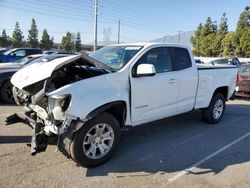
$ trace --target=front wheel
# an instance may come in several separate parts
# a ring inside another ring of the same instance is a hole
[[[114,116],[108,113],[103,113],[88,121],[80,130],[75,133],[71,147],[71,155],[75,162],[85,167],[91,167],[99,165],[107,161],[111,156],[115,148],[118,144],[120,136],[120,127],[118,122]]]
[[[208,107],[202,110],[202,116],[205,121],[211,124],[213,124],[217,123],[221,120],[225,110],[225,97],[220,93],[216,93],[213,97]]]

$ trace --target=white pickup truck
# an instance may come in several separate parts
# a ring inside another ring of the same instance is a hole
[[[201,109],[203,119],[209,123],[216,123],[220,121],[225,109],[225,101],[233,96],[236,84],[237,68],[233,66],[211,65],[196,65],[191,51],[186,47],[178,45],[158,44],[147,43],[143,44],[114,45],[103,48],[90,55],[77,55],[56,59],[50,62],[43,62],[30,65],[15,73],[12,79],[14,97],[17,103],[24,106],[25,111],[23,115],[15,114],[7,118],[7,125],[22,120],[34,129],[31,145],[31,153],[33,154],[46,149],[49,138],[56,137],[59,150],[79,164],[88,167],[95,166],[107,161],[118,144],[121,130],[131,126],[135,126],[194,110]]]

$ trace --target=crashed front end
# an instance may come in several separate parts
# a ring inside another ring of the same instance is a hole
[[[76,59],[71,62],[53,69],[51,72],[51,76],[44,79],[36,79],[35,83],[23,85],[25,87],[18,85],[16,80],[21,78],[29,72],[22,70],[24,72],[18,77],[12,78],[13,88],[13,95],[17,104],[24,106],[24,114],[14,114],[6,118],[6,124],[11,124],[19,122],[25,123],[33,129],[33,133],[30,146],[32,155],[46,150],[48,143],[56,140],[58,148],[65,154],[68,155],[70,136],[71,138],[75,127],[76,119],[79,124],[80,118],[73,116],[67,113],[67,111],[71,103],[72,97],[70,93],[59,95],[53,95],[51,93],[85,79],[108,73],[105,69],[101,69],[87,63],[86,59]],[[30,76],[29,81],[32,76],[32,72]],[[72,134],[65,134],[69,132]]]
[[[65,112],[68,108],[71,100],[71,95],[49,97],[44,94],[42,96],[38,96],[31,91],[23,89],[23,90],[16,88],[18,87],[13,87],[13,92],[16,103],[24,106],[25,111],[23,115],[19,115],[17,114],[13,115],[7,119],[7,123],[11,123],[11,121],[17,121],[17,118],[23,122],[29,125],[33,130],[33,134],[31,142],[31,154],[33,155],[40,151],[44,151],[48,144],[50,139],[62,134],[66,131],[68,127],[71,123],[73,119],[68,116],[65,116]],[[46,93],[42,91],[44,91],[46,87],[44,87],[37,93]]]

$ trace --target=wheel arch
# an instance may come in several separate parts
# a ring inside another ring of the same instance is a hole
[[[223,86],[218,88],[214,91],[213,96],[218,93],[220,93],[225,97],[226,101],[228,97],[228,93],[229,89],[228,86]]]
[[[124,101],[115,101],[103,105],[95,109],[89,113],[86,117],[87,120],[91,119],[95,117],[99,114],[103,112],[106,112],[111,114],[116,118],[120,125],[120,127],[124,127],[126,119],[127,111],[126,102]]]

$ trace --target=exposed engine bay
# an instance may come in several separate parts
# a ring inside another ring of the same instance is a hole
[[[86,65],[85,60],[81,59],[76,60],[76,61],[66,65],[56,70],[52,73],[51,77],[33,84],[23,88],[24,93],[25,93],[32,96],[37,95],[42,89],[43,93],[48,92],[46,93],[53,91],[62,87],[69,84],[85,79],[109,73],[109,71],[105,69],[95,67],[95,66]],[[15,101],[21,104],[22,104],[22,102],[26,103],[27,102],[31,102],[25,98],[25,100],[17,101]]]

